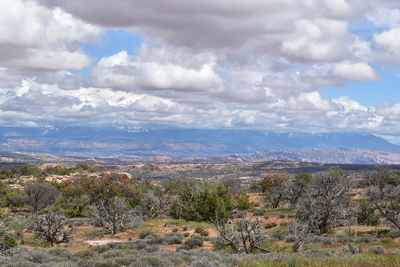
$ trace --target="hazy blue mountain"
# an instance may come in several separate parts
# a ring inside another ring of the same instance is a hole
[[[377,151],[400,152],[400,146],[391,143],[377,136],[347,133],[278,133],[250,130],[222,130],[166,128],[157,128],[153,129],[141,128],[91,127],[62,127],[56,128],[0,127],[0,151],[12,152],[16,151],[50,153],[61,155],[86,156],[92,157],[107,156],[135,156],[139,157],[154,156],[166,156],[175,158],[206,157],[219,156],[234,153],[253,153],[257,151],[286,150],[319,149],[341,148],[348,149],[363,149]]]

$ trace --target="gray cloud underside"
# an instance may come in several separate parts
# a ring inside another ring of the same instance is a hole
[[[366,131],[384,134],[390,133],[399,134],[400,104],[383,104],[367,108],[348,98],[326,99],[317,91],[321,87],[343,86],[346,81],[377,81],[381,76],[372,66],[379,64],[398,64],[400,60],[400,26],[397,9],[393,8],[399,1],[293,0],[247,0],[225,1],[150,0],[146,1],[130,0],[108,1],[104,0],[68,1],[47,0],[41,1],[3,0],[8,9],[0,9],[0,122],[5,125],[45,125],[55,123],[80,124],[116,124],[164,123],[189,127],[264,128],[268,129],[314,131],[338,130]],[[95,62],[82,49],[83,43],[99,41],[107,28],[120,28],[145,35],[146,39],[135,56],[124,50]],[[349,32],[349,22],[366,18],[377,26],[377,30],[371,41]],[[70,71],[93,66],[89,77],[83,77]]]

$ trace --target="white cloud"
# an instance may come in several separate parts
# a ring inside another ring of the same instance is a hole
[[[342,63],[337,63],[332,66],[332,74],[337,77],[344,80],[351,81],[375,81],[379,79],[379,75],[372,67],[365,63],[358,63],[340,62]]]
[[[368,110],[368,108],[362,105],[355,101],[348,98],[348,97],[343,96],[336,99],[333,99],[332,102],[336,104],[340,107],[342,107],[342,111],[343,109],[344,113],[348,113],[354,111],[360,111],[367,112]]]
[[[93,26],[73,17],[58,8],[51,10],[45,7],[38,5],[36,2],[27,0],[2,0],[0,12],[0,51],[0,65],[4,67],[45,70],[81,69],[88,66],[91,62],[90,58],[81,51],[79,44],[97,40],[101,33],[100,28]]]
[[[290,37],[286,38],[282,43],[281,47],[281,51],[290,58],[301,61],[336,61],[341,60],[347,57],[347,41],[351,40],[347,30],[347,25],[345,22],[332,20],[318,19],[313,21],[309,20],[299,20],[295,22],[295,30]]]
[[[212,91],[219,90],[222,84],[222,79],[216,72],[216,58],[208,54],[200,54],[194,57],[190,54],[175,50],[170,51],[164,48],[150,48],[143,44],[137,56],[130,56],[125,50],[119,53],[109,57],[103,58],[93,70],[93,80],[97,86],[106,87],[110,87],[121,90],[133,91],[144,90],[165,90],[188,91]]]
[[[369,20],[379,27],[386,27],[391,28],[400,26],[400,9],[397,8],[393,9],[385,8],[381,8],[370,14],[367,15],[368,20]]]
[[[343,0],[252,0],[216,1],[208,0],[193,2],[187,2],[179,0],[172,0],[167,2],[160,0],[149,1],[131,0],[119,0],[118,5],[108,0],[87,0],[83,2],[75,0],[64,1],[56,0],[42,0],[41,3],[45,3],[50,6],[58,6],[80,18],[89,22],[107,27],[125,27],[141,33],[153,39],[161,40],[173,45],[199,50],[213,50],[233,56],[232,52],[244,49],[252,53],[266,53],[288,57],[295,60],[306,61],[332,61],[341,60],[352,55],[351,51],[358,41],[347,30],[347,22],[351,19],[360,18],[372,4],[373,0],[367,1],[355,0],[351,1]]]
[[[374,81],[380,77],[373,67],[380,60],[395,63],[400,61],[400,35],[396,9],[387,9],[397,1],[358,0],[270,0],[201,1],[163,0],[144,1],[136,0],[120,0],[116,3],[108,0],[65,1],[57,0],[0,0],[5,8],[0,9],[0,123],[5,124],[47,125],[56,122],[75,124],[118,124],[163,123],[191,127],[221,127],[316,131],[333,130],[351,130],[377,132],[400,131],[398,104],[389,105],[365,106],[347,97],[332,99],[324,98],[318,90],[322,87],[343,86],[346,81]],[[81,69],[93,63],[83,50],[83,44],[98,40],[106,27],[123,28],[127,31],[144,34],[145,41],[135,55],[122,51],[94,62],[88,78],[73,73],[69,69]],[[386,28],[381,32],[377,32],[372,41],[349,31],[349,23],[354,20],[363,20],[366,13],[376,26]]]
[[[400,28],[394,28],[385,31],[381,33],[377,34],[374,35],[374,40],[377,44],[380,49],[381,54],[379,55],[381,59],[387,62],[394,63],[399,63],[400,61]]]

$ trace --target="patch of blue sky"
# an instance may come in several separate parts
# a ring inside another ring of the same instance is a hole
[[[133,55],[135,54],[142,43],[144,39],[144,36],[137,34],[118,29],[111,29],[106,32],[99,44],[84,44],[84,51],[89,55],[94,58],[98,60],[103,57],[107,57],[116,54],[121,51],[127,51],[128,54]]]
[[[83,48],[86,54],[94,59],[94,63],[97,63],[100,59],[104,57],[108,57],[118,53],[122,51],[126,51],[129,55],[135,55],[143,42],[144,36],[119,29],[108,29],[102,39],[98,44],[84,44]],[[87,77],[90,73],[92,66],[89,67],[81,70],[71,70],[71,72],[80,74]]]
[[[369,82],[346,82],[343,87],[325,87],[319,89],[323,96],[327,98],[337,98],[342,96],[346,96],[353,100],[354,100],[365,106],[370,106],[380,104],[385,102],[392,103],[396,103],[400,102],[400,72],[398,68],[392,68],[388,69],[378,70],[381,76],[381,80],[377,81]]]
[[[361,20],[352,21],[354,22],[349,23],[349,29],[350,33],[354,34],[361,37],[366,40],[370,41],[373,40],[374,34],[378,33],[384,30],[383,28],[378,28],[370,21],[365,18]]]
[[[228,70],[224,70],[220,75],[221,79],[226,81],[227,80],[229,75],[229,71]]]

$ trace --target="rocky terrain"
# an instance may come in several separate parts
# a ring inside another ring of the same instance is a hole
[[[64,127],[56,128],[28,128],[18,127],[14,128],[0,127],[0,158],[1,162],[48,161],[52,162],[65,161],[86,161],[127,164],[139,162],[250,162],[277,160],[283,160],[303,162],[354,164],[395,164],[400,163],[400,146],[391,143],[377,136],[348,133],[275,133],[263,131],[239,130],[166,129],[156,129],[138,128],[133,129],[117,128]]]

